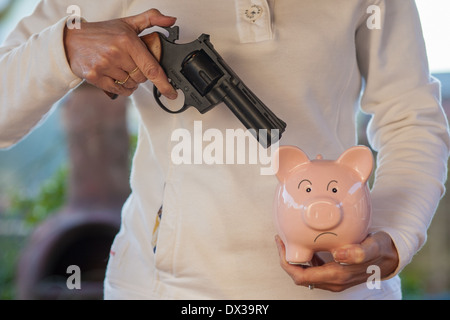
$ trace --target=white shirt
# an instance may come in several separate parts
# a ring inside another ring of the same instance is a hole
[[[0,50],[1,87],[0,102],[0,147],[7,147],[18,141],[41,120],[55,102],[81,82],[71,71],[65,58],[62,36],[69,5],[78,5],[84,18],[91,22],[138,14],[154,6],[165,14],[177,17],[181,35],[179,43],[191,42],[202,33],[209,33],[215,48],[252,91],[279,117],[287,122],[288,127],[281,141],[283,145],[296,145],[312,157],[320,153],[326,158],[334,159],[356,142],[355,114],[359,107],[373,116],[368,130],[369,142],[378,153],[376,178],[372,189],[373,217],[372,231],[383,230],[390,234],[399,253],[400,263],[392,278],[383,282],[380,290],[369,290],[365,283],[339,293],[297,287],[280,267],[272,219],[272,203],[277,182],[275,176],[260,175],[261,164],[175,164],[171,156],[178,141],[170,141],[175,130],[185,129],[194,136],[195,121],[201,121],[201,133],[217,128],[225,136],[226,129],[243,128],[224,104],[201,116],[193,107],[181,115],[170,115],[159,109],[153,100],[151,83],[144,83],[132,97],[140,115],[139,141],[131,175],[132,194],[124,206],[121,230],[114,243],[105,282],[105,298],[196,299],[328,299],[400,298],[398,274],[425,242],[427,229],[444,189],[449,146],[448,125],[440,105],[439,84],[430,76],[417,12],[413,1],[362,0],[341,2],[308,0],[271,0],[122,1],[54,0],[43,1],[32,15],[21,22]],[[379,7],[380,29],[373,29],[368,21],[374,12],[366,13],[370,4]],[[157,251],[153,253],[152,238],[158,211],[163,205],[163,214],[157,237]]]

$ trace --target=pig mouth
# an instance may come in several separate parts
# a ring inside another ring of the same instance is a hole
[[[320,233],[319,236],[318,234],[314,240],[314,244],[316,242],[318,238],[324,235],[329,235],[327,234],[337,236],[337,234],[332,232],[322,232],[324,233]]]

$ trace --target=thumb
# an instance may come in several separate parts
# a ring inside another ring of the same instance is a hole
[[[124,18],[121,19],[130,26],[138,34],[144,30],[151,27],[156,26],[166,27],[171,26],[176,22],[176,18],[164,15],[160,11],[156,9],[151,9],[149,10],[137,15]]]
[[[377,258],[384,253],[385,249],[391,245],[392,241],[389,235],[383,232],[375,232],[377,233],[370,234],[359,244],[350,245],[346,245],[340,248],[335,249],[332,253],[334,258],[336,262],[351,264],[359,264],[367,262]]]
[[[359,264],[364,262],[367,258],[366,250],[364,246],[360,244],[356,244],[352,245],[346,245],[337,249],[333,250],[332,253],[333,257],[336,262],[347,264]]]

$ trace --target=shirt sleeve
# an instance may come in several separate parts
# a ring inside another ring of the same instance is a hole
[[[82,81],[73,74],[67,61],[63,41],[63,36],[67,18],[65,1],[43,1],[37,7],[32,15],[22,20],[6,40],[0,49],[0,77],[2,85],[0,87],[0,148],[6,148],[16,143],[41,121],[47,112],[51,109],[53,104],[61,98],[71,89],[77,86]]]
[[[385,231],[390,235],[397,249],[400,261],[397,269],[391,276],[400,272],[411,260],[414,254],[422,247],[426,240],[427,230],[440,200],[445,191],[444,185],[447,175],[447,162],[449,154],[449,140],[448,123],[440,103],[440,83],[430,75],[419,16],[413,0],[398,1],[386,0],[377,2],[374,14],[380,14],[371,18],[380,18],[379,28],[373,28],[377,24],[367,24],[365,19],[361,24],[356,34],[356,43],[360,70],[364,79],[365,87],[361,100],[362,110],[372,116],[367,130],[369,141],[377,154],[377,165],[374,184],[372,188],[373,216],[372,232]]]

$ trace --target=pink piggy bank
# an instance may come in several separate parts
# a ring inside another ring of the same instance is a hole
[[[291,146],[281,146],[274,156],[274,163],[278,164],[277,177],[279,181],[274,203],[274,218],[277,231],[286,248],[286,260],[292,264],[307,264],[312,258],[315,251],[330,251],[343,245],[359,243],[367,237],[371,214],[370,192],[367,183],[373,169],[373,155],[369,148],[362,146],[353,147],[347,150],[336,160],[325,160],[319,155],[316,159],[312,160],[299,148]]]

